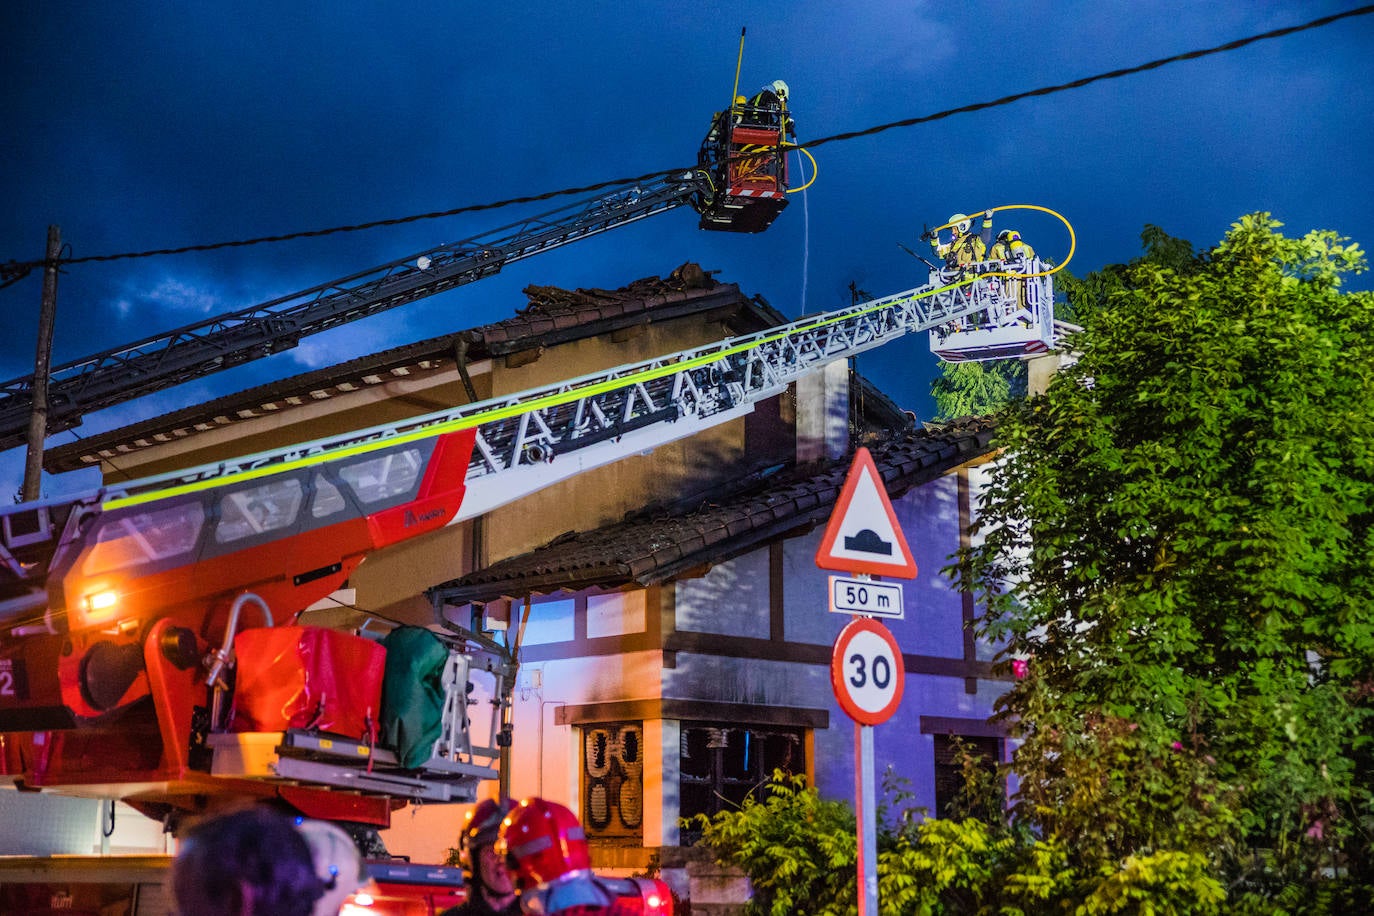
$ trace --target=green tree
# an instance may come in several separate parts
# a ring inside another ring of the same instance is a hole
[[[1069,849],[1058,837],[1039,838],[1023,824],[1008,823],[1004,818],[957,817],[923,821],[913,809],[898,810],[907,796],[888,778],[878,824],[878,900],[880,916],[983,914],[1018,916],[1047,913],[1108,914],[1151,913],[1157,916],[1204,916],[1219,913],[1225,895],[1202,852],[1167,849],[1143,851],[1089,867],[1073,865]],[[857,907],[855,816],[847,804],[823,800],[803,779],[778,772],[766,789],[767,801],[746,800],[739,808],[694,818],[691,823],[703,828],[703,841],[722,863],[734,865],[749,877],[755,893],[744,909],[749,914],[849,916]],[[985,808],[982,801],[967,799],[973,808]]]
[[[967,416],[982,416],[995,413],[1013,401],[1025,397],[1027,382],[1027,371],[1025,363],[1019,360],[990,360],[940,364],[941,375],[932,381],[931,390],[936,406],[936,420],[945,421]]]
[[[1030,777],[1017,812],[1081,857],[1169,854],[1187,872],[1202,854],[1226,878],[1236,906],[1265,912],[1370,885],[1374,803],[1370,739],[1374,724],[1374,294],[1342,292],[1343,277],[1366,266],[1360,247],[1327,230],[1287,239],[1267,213],[1243,217],[1216,248],[1202,254],[1148,226],[1146,257],[1081,284],[1077,364],[1055,376],[1046,395],[1008,406],[998,427],[1005,454],[981,510],[981,541],[960,556],[961,578],[988,599],[984,627],[1014,655],[1031,658],[1035,674],[1007,694],[1005,710],[1024,724],[1027,742],[1016,763]],[[1092,786],[1071,784],[1101,764]]]

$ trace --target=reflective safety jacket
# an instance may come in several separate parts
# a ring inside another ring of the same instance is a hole
[[[988,252],[988,259],[1001,261],[1018,260],[1030,260],[1035,258],[1034,248],[1019,239],[1008,242],[1000,240],[996,241]]]
[[[932,238],[932,244],[936,253],[952,266],[965,266],[986,259],[987,246],[982,236],[966,233],[954,236],[949,243],[940,243],[938,239]]]

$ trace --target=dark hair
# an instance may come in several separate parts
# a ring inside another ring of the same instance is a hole
[[[264,807],[252,807],[201,820],[179,838],[179,849],[173,865],[173,891],[180,914],[191,916],[308,916],[324,889],[315,872],[309,846],[289,817]]]

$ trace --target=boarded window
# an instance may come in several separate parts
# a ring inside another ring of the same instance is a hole
[[[643,780],[643,761],[644,755],[642,722],[619,722],[584,726],[582,732],[583,754],[583,786],[584,824],[589,836],[610,837],[641,837],[644,809]]]

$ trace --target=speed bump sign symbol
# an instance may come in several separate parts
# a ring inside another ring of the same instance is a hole
[[[815,560],[818,568],[843,571],[855,574],[882,575],[908,579],[917,577],[917,568],[880,474],[869,451],[861,446],[856,453],[817,550]]]

